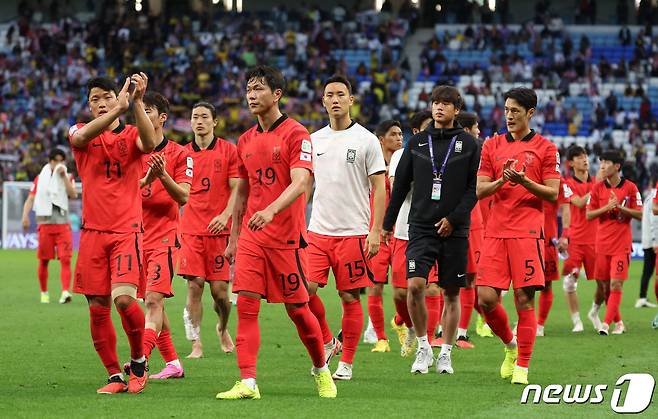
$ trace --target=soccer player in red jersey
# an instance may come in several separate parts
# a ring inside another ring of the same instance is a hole
[[[279,111],[279,102],[285,90],[285,79],[279,70],[266,66],[257,66],[246,73],[246,99],[251,113],[257,116],[258,123],[239,138],[238,149],[240,177],[230,240],[225,255],[231,261],[235,256],[235,276],[233,290],[237,295],[237,360],[241,378],[230,390],[216,394],[216,399],[260,399],[260,394],[256,381],[256,364],[260,342],[258,319],[261,297],[272,303],[284,303],[288,315],[292,321],[313,362],[313,372],[320,397],[335,398],[337,391],[326,362],[320,325],[308,306],[305,210],[306,201],[304,195],[313,169],[312,146],[309,133],[304,127]]]
[[[375,335],[375,347],[371,350],[375,352],[389,352],[390,348],[385,331],[385,326],[383,304],[383,289],[388,280],[389,269],[392,265],[392,247],[381,241],[378,253],[371,260],[374,285],[367,287],[368,299],[369,326]],[[383,214],[390,198],[389,168],[392,154],[402,148],[403,134],[399,121],[391,120],[384,120],[376,127],[375,134],[379,140],[386,165],[385,186],[386,192],[384,205],[381,212],[383,219]],[[370,199],[371,225],[373,225],[375,217],[374,201],[375,197],[373,192]],[[365,329],[364,340],[368,335],[369,329]]]
[[[386,196],[384,175],[386,168],[381,146],[376,136],[356,122],[352,121],[349,113],[353,98],[349,81],[340,76],[330,78],[325,82],[323,102],[329,116],[329,125],[312,134],[311,139],[315,153],[313,164],[315,183],[312,212],[309,225],[309,307],[318,320],[322,333],[327,364],[340,347],[337,339],[333,337],[326,320],[324,306],[316,290],[328,284],[329,268],[333,271],[337,290],[341,301],[343,314],[342,318],[343,352],[333,378],[339,380],[350,380],[352,376],[352,365],[363,326],[364,315],[360,300],[360,290],[372,285],[375,278],[368,264],[380,249],[381,223],[385,209]],[[383,341],[374,348],[385,352],[389,346],[384,334]],[[373,192],[374,210],[370,209],[369,197],[371,188]],[[383,311],[380,318],[374,317],[383,330]]]
[[[29,212],[34,208],[37,216],[38,232],[38,241],[37,256],[39,263],[37,272],[41,291],[41,303],[50,303],[47,284],[48,280],[48,265],[50,260],[57,258],[61,264],[60,277],[62,291],[59,303],[63,304],[71,302],[72,298],[70,292],[71,274],[72,234],[68,216],[69,198],[73,199],[77,197],[77,193],[73,176],[68,174],[65,163],[66,157],[64,152],[59,149],[53,149],[49,155],[49,161],[42,169],[41,173],[35,179],[23,207],[22,224],[26,231],[30,226]]]
[[[533,90],[519,87],[505,92],[505,116],[508,133],[497,135],[484,142],[478,176],[477,194],[479,199],[494,196],[485,230],[485,237],[476,282],[480,306],[491,329],[505,343],[505,359],[500,370],[501,377],[517,384],[527,384],[528,368],[535,339],[537,322],[534,305],[535,289],[544,287],[543,260],[543,200],[557,201],[560,178],[560,159],[555,145],[529,128],[529,122],[535,111],[538,98]],[[512,333],[505,310],[499,301],[500,291],[509,289],[511,283],[514,290],[514,301],[519,318],[516,338]]]
[[[94,346],[110,376],[107,385],[97,390],[98,393],[108,394],[124,392],[138,393],[143,390],[147,380],[146,361],[143,352],[144,314],[136,298],[140,279],[142,260],[142,207],[138,180],[142,177],[142,155],[152,151],[157,141],[154,128],[145,111],[143,100],[148,81],[144,72],[127,79],[119,93],[114,82],[105,78],[93,78],[88,83],[88,103],[93,119],[90,123],[73,125],[69,131],[69,138],[82,182],[86,191],[83,195],[82,227],[79,252],[75,271],[74,292],[86,295],[89,304],[91,331]],[[116,350],[116,336],[111,317],[112,301],[117,308],[130,344],[131,355],[129,384],[123,380]],[[126,125],[118,118],[128,110],[132,98],[136,126]],[[131,84],[135,85],[133,93],[128,92]]]
[[[619,308],[621,303],[623,284],[628,277],[628,272],[632,247],[632,235],[630,223],[632,219],[642,220],[642,198],[635,184],[627,179],[621,177],[620,173],[624,160],[620,152],[613,150],[604,152],[600,157],[601,166],[605,179],[594,186],[588,202],[586,215],[588,220],[598,219],[598,226],[596,240],[596,264],[594,278],[597,282],[597,294],[607,295],[605,318],[599,330],[599,334],[608,335],[610,326],[614,321],[616,325],[613,334],[622,334],[625,330]]]
[[[145,110],[155,128],[156,136],[159,140],[151,155],[143,155],[144,178],[140,181],[142,201],[144,229],[144,266],[142,278],[145,283],[145,299],[146,313],[144,337],[144,354],[148,360],[156,344],[166,364],[165,368],[159,373],[148,377],[152,379],[180,378],[185,375],[171,338],[169,319],[164,309],[164,299],[173,296],[172,282],[178,259],[178,243],[177,232],[179,220],[179,206],[183,206],[188,201],[193,172],[193,162],[186,148],[164,138],[163,127],[169,114],[169,101],[159,93],[149,92],[144,95]]]
[[[230,220],[237,196],[238,172],[237,149],[235,145],[219,137],[215,137],[214,130],[218,122],[215,106],[207,102],[199,102],[193,106],[191,118],[194,140],[186,146],[194,164],[194,177],[188,202],[183,211],[180,230],[181,234],[181,254],[178,274],[184,277],[188,282],[188,292],[184,318],[187,339],[193,342],[192,351],[187,358],[201,358],[203,353],[200,331],[203,310],[202,299],[205,283],[208,282],[213,300],[213,307],[218,316],[216,331],[223,351],[230,354],[235,348],[227,328],[231,306],[228,295],[229,267],[224,255],[228,242],[230,230]]]
[[[545,283],[544,288],[540,291],[538,309],[536,336],[540,337],[544,336],[544,326],[553,303],[553,292],[552,283],[560,278],[558,270],[559,265],[558,250],[559,243],[558,236],[558,213],[561,209],[563,221],[568,212],[569,200],[573,194],[569,186],[561,179],[557,202],[543,201],[544,221],[544,269]]]
[[[586,215],[586,206],[592,189],[597,181],[589,172],[589,160],[586,150],[582,147],[574,145],[567,149],[567,162],[572,171],[572,176],[566,178],[565,182],[573,193],[569,198],[568,210],[563,212],[563,230],[558,246],[558,251],[568,251],[569,257],[564,261],[562,270],[564,291],[573,324],[572,332],[583,332],[583,324],[579,312],[579,307],[577,293],[577,280],[582,266],[588,279],[594,279],[596,258],[595,247],[597,228],[597,220],[588,221]],[[600,306],[605,301],[605,295],[596,292],[592,308],[587,315],[592,322],[595,330],[599,330],[601,325],[598,313]]]
[[[475,278],[481,253],[484,226],[479,201],[471,212],[471,222],[469,232],[469,249],[467,265],[466,282],[466,286],[460,290],[460,316],[457,334],[456,345],[465,349],[470,349],[474,348],[467,333],[470,322],[472,312],[476,304]],[[456,122],[467,132],[479,140],[480,131],[477,114],[469,112],[460,112],[456,118]]]

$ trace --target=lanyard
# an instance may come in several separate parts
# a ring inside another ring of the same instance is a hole
[[[437,169],[434,157],[433,149],[432,136],[428,134],[428,143],[430,154],[434,179],[437,179],[441,180],[445,172],[448,160],[451,154],[451,152],[456,141],[457,137],[455,134],[450,143],[445,157],[440,170],[441,171],[437,171]]]

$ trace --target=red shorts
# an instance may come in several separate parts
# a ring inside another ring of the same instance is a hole
[[[142,282],[140,285],[139,295],[143,298],[147,292],[155,292],[160,293],[168,298],[173,296],[173,290],[172,283],[179,250],[175,247],[162,247],[164,248],[146,249],[144,252],[144,268],[142,271]]]
[[[57,259],[62,260],[71,259],[72,253],[72,234],[70,224],[39,224],[37,228],[38,230],[38,239],[37,258],[43,260],[48,260]]]
[[[375,283],[384,284],[388,283],[389,266],[393,266],[393,250],[392,245],[387,245],[382,239],[379,250],[376,256],[371,259],[370,262],[374,276],[373,281]]]
[[[357,289],[372,286],[374,277],[364,252],[365,236],[353,236],[343,237],[329,236],[308,232],[309,245],[307,251],[309,263],[309,280],[323,287],[328,283],[329,268],[333,271],[337,290],[346,290]],[[384,247],[379,247],[381,252]]]
[[[626,280],[628,277],[628,273],[630,261],[630,254],[625,254],[611,255],[597,255],[596,262],[595,273],[593,279],[600,280],[609,280],[613,279],[620,280]]]
[[[553,243],[549,241],[545,241],[545,250],[544,254],[545,258],[544,263],[544,271],[545,281],[554,281],[559,279],[559,274],[558,269],[559,263],[557,247]]]
[[[475,274],[481,257],[481,250],[484,232],[483,229],[469,231],[468,243],[469,249],[467,263],[467,268],[466,272],[470,274]]]
[[[80,246],[74,276],[74,292],[81,294],[105,296],[111,295],[112,285],[116,283],[132,284],[139,288],[142,265],[142,233],[114,233],[82,229],[80,239]]]
[[[229,281],[230,276],[229,271],[229,263],[225,260],[224,255],[228,242],[229,235],[215,236],[209,236],[181,234],[180,265],[178,269],[178,275],[204,278],[207,281]]]
[[[392,250],[392,283],[393,287],[406,289],[408,288],[407,277],[407,266],[406,251],[408,240],[392,238],[389,245]],[[439,283],[437,266],[434,266],[429,273],[428,283]]]
[[[543,288],[545,281],[543,269],[543,260],[544,244],[543,239],[527,238],[497,238],[485,237],[482,248],[482,254],[476,279],[476,286],[487,286],[500,289],[509,289],[511,283],[515,289],[533,286]]]
[[[284,249],[266,248],[250,241],[239,239],[235,262],[235,274],[232,291],[237,294],[240,290],[259,294],[270,303],[305,303],[309,301],[308,284],[306,275],[308,264],[306,249]]]
[[[582,265],[584,265],[586,275],[588,279],[594,279],[595,273],[596,261],[595,244],[586,245],[569,243],[568,249],[569,257],[563,263],[562,275],[565,276],[575,272],[577,277]]]

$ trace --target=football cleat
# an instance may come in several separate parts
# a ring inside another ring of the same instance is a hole
[[[537,325],[536,332],[536,337],[544,337],[544,326],[542,325]]]
[[[318,391],[319,397],[324,398],[336,398],[337,394],[337,389],[334,381],[329,371],[327,370],[319,373],[314,376],[315,378],[316,387]]]
[[[609,334],[609,325],[605,323],[602,323],[601,326],[598,331],[599,335],[606,336],[610,335]]]
[[[371,352],[390,352],[390,346],[388,340],[379,340],[374,346]]]
[[[68,291],[63,291],[61,295],[59,300],[59,304],[66,304],[71,302],[72,300],[72,296],[70,292]]]
[[[407,338],[407,327],[403,324],[398,326],[395,322],[395,318],[394,318],[392,319],[391,320],[391,326],[398,336],[399,342],[402,347],[404,345]]]
[[[140,393],[144,390],[148,377],[148,373],[147,375],[148,368],[146,364],[146,361],[142,362],[138,362],[130,361],[130,372],[128,384],[128,393]],[[141,372],[141,375],[137,375],[136,372]]]
[[[332,376],[334,380],[348,381],[352,379],[352,365],[344,362],[340,361],[337,369]]]
[[[184,372],[183,368],[171,364],[167,364],[163,370],[156,374],[149,376],[149,379],[154,380],[175,379],[184,377]]]
[[[50,300],[48,292],[41,292],[40,297],[40,303],[46,304],[50,303]]]
[[[108,381],[106,385],[102,387],[97,390],[97,394],[114,394],[126,392],[128,390],[128,386],[125,382],[120,375],[114,375],[108,379]]]
[[[636,302],[634,307],[637,308],[641,308],[645,307],[646,308],[655,308],[658,306],[655,304],[650,302],[645,298],[639,298]]]
[[[576,333],[583,332],[584,330],[584,326],[581,320],[578,320],[574,325],[572,332]]]
[[[602,327],[602,325],[601,320],[600,320],[598,315],[598,311],[591,308],[587,315],[588,319],[591,321],[593,326],[596,331],[600,331]]]
[[[223,400],[252,399],[259,399],[261,398],[259,390],[257,384],[254,389],[252,389],[241,381],[237,381],[233,387],[229,391],[221,392],[216,395],[216,399]]]
[[[490,328],[481,315],[478,314],[476,324],[476,332],[478,336],[483,337],[493,337],[493,334]]]
[[[416,357],[414,362],[411,368],[411,373],[416,374],[427,374],[429,369],[433,364],[433,355],[431,347],[420,347],[416,352]]]
[[[377,335],[373,327],[368,327],[365,331],[363,337],[363,342],[367,344],[376,344],[378,341]]]
[[[407,329],[406,337],[401,348],[401,356],[406,357],[410,356],[414,353],[416,346],[417,341],[416,340],[415,332],[411,329]]]
[[[436,372],[442,374],[453,374],[454,372],[451,362],[451,357],[450,353],[444,353],[439,355],[437,359]]]
[[[500,368],[500,376],[504,379],[508,379],[512,377],[514,369],[518,355],[518,350],[517,346],[512,349],[505,347],[504,351],[505,353],[505,358]]]
[[[456,339],[456,344],[459,348],[466,349],[472,349],[476,347],[470,342],[470,338],[467,334],[466,336],[458,336],[457,341]]]
[[[527,385],[528,383],[528,370],[524,368],[518,366],[514,366],[511,382],[513,384],[518,384]]]
[[[626,330],[623,321],[620,321],[616,323],[615,327],[611,333],[614,335],[620,335],[624,333],[625,333]]]

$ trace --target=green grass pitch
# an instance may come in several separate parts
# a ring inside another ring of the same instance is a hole
[[[106,381],[105,371],[93,348],[89,332],[87,307],[82,296],[75,296],[72,305],[57,305],[60,290],[58,262],[50,263],[50,305],[40,305],[34,252],[0,251],[1,316],[0,325],[0,358],[4,366],[0,384],[0,417],[148,417],[167,418],[190,417],[256,417],[279,418],[306,417],[483,417],[604,417],[613,415],[610,405],[611,394],[616,380],[625,373],[648,372],[658,378],[658,333],[649,326],[657,310],[632,308],[638,293],[641,263],[633,262],[622,303],[622,315],[629,331],[623,336],[602,337],[595,334],[585,316],[591,302],[594,285],[581,279],[578,290],[586,332],[573,335],[560,284],[556,284],[554,306],[546,326],[546,337],[538,338],[530,368],[530,382],[541,384],[608,384],[605,402],[598,405],[521,405],[519,401],[524,388],[499,379],[498,369],[503,358],[502,346],[497,338],[483,339],[475,336],[473,323],[470,332],[476,348],[470,351],[455,349],[453,355],[454,375],[410,375],[411,358],[400,358],[396,335],[387,327],[392,353],[372,354],[368,345],[360,345],[355,361],[353,382],[337,382],[339,394],[336,400],[319,400],[309,371],[310,361],[282,306],[263,304],[260,317],[262,339],[258,367],[258,381],[262,396],[261,401],[215,401],[215,393],[228,389],[239,377],[235,354],[221,354],[214,332],[215,315],[211,308],[209,292],[205,297],[205,317],[202,330],[205,358],[198,360],[184,360],[191,347],[184,337],[182,314],[186,294],[184,281],[178,277],[174,279],[176,296],[167,302],[174,340],[186,372],[183,380],[151,383],[141,395],[99,396],[94,391]],[[340,329],[340,304],[335,291],[328,287],[321,292],[332,329]],[[128,359],[129,349],[117,315],[113,309],[120,359]],[[384,298],[387,324],[394,312],[388,287]],[[151,372],[158,372],[164,363],[156,349],[152,357]],[[645,416],[658,416],[654,393],[654,403],[644,412]],[[235,339],[236,313],[233,309],[230,322],[231,333]],[[512,320],[516,316],[507,297],[505,303]]]

